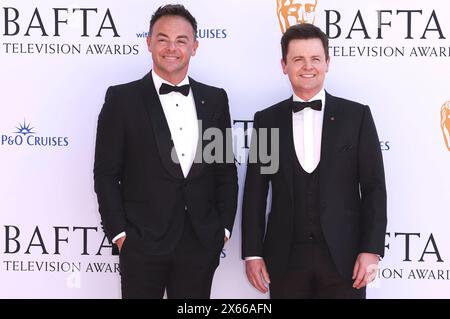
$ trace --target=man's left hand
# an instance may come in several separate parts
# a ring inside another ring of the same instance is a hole
[[[354,279],[353,288],[359,289],[362,288],[375,279],[378,270],[379,256],[375,254],[369,253],[360,253],[357,258],[354,267],[352,279]]]

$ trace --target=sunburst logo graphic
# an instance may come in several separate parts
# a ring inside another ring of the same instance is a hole
[[[37,134],[32,130],[35,128],[31,127],[31,123],[29,123],[27,124],[25,120],[24,120],[22,124],[19,124],[19,126],[15,128],[19,131],[13,132],[16,134],[21,134],[25,136],[29,134]]]

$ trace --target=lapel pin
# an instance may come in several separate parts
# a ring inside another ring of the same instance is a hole
[[[330,119],[332,121],[336,120],[334,119],[336,118],[332,116]]]
[[[202,99],[201,104],[205,104],[205,101],[203,100]]]

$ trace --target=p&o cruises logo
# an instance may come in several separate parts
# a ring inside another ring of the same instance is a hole
[[[4,134],[1,135],[0,144],[2,146],[23,146],[25,145],[35,147],[67,147],[69,144],[69,138],[61,136],[42,136],[38,135],[33,126],[29,122],[27,123],[24,119],[23,123],[19,123],[16,127],[16,131],[13,132],[12,135]]]

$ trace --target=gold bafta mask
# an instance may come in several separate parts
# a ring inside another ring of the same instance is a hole
[[[450,151],[450,101],[448,101],[442,106],[441,111],[441,127],[447,149]]]
[[[309,23],[314,24],[315,20],[316,12],[317,0],[277,0],[277,15],[279,22],[281,31],[284,33],[289,27],[296,24],[305,23]]]

